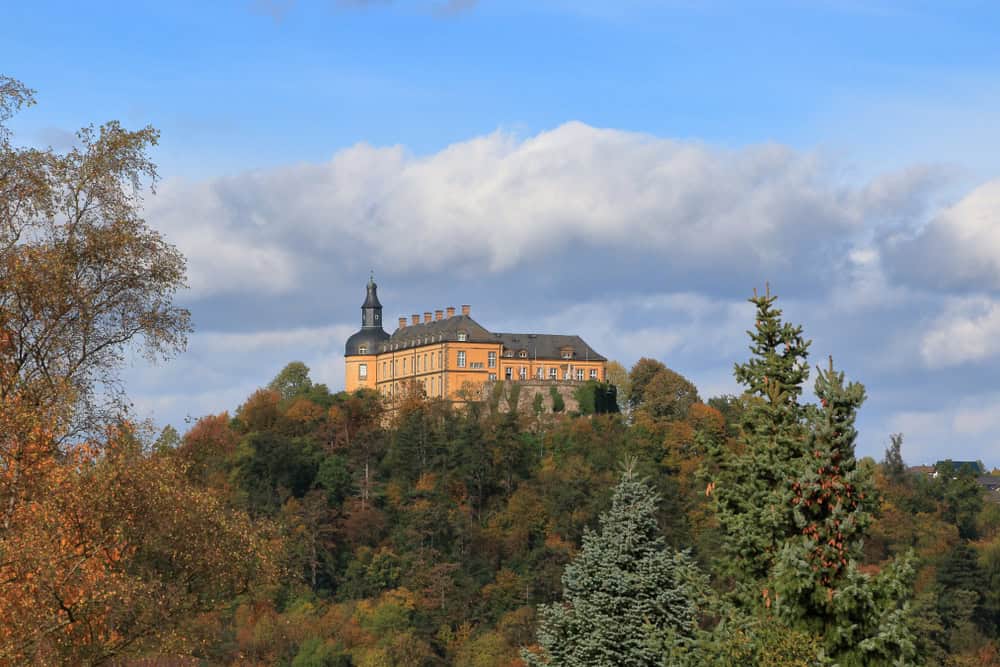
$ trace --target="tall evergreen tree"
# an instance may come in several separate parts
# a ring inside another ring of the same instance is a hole
[[[739,449],[716,447],[708,487],[724,537],[723,574],[733,581],[734,600],[740,610],[779,618],[790,627],[823,638],[827,653],[841,664],[883,664],[912,657],[914,644],[905,619],[912,567],[908,557],[886,567],[874,578],[857,570],[864,535],[877,504],[873,479],[858,467],[854,454],[856,412],[865,398],[863,385],[844,382],[844,375],[832,367],[820,371],[814,390],[822,405],[801,404],[799,400],[808,372],[806,361],[808,345],[801,328],[782,322],[771,293],[751,298],[757,309],[756,326],[750,333],[752,358],[735,369],[736,378],[747,388]]]
[[[696,607],[700,577],[687,554],[668,550],[656,519],[659,498],[649,485],[636,477],[631,464],[624,473],[614,493],[610,510],[600,516],[600,530],[585,532],[581,551],[563,573],[564,602],[540,607],[538,637],[541,650],[537,653],[526,651],[521,655],[530,666],[547,665],[554,667],[646,666],[664,664],[664,655],[684,655],[693,641],[696,630]]]
[[[757,308],[755,329],[749,332],[752,356],[749,361],[735,366],[735,378],[746,387],[746,407],[741,418],[742,448],[738,451],[715,449],[717,469],[708,487],[724,537],[723,571],[733,580],[739,597],[747,603],[766,596],[764,581],[770,572],[783,540],[798,532],[793,512],[791,484],[805,450],[805,408],[799,405],[798,399],[809,373],[807,361],[809,342],[803,338],[802,328],[781,321],[782,311],[774,306],[776,298],[768,291],[763,297],[755,293],[751,301]]]

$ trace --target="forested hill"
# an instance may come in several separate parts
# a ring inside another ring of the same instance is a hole
[[[930,477],[906,473],[897,438],[881,464],[864,459],[850,472],[847,451],[827,462],[859,489],[870,486],[869,516],[843,516],[868,535],[839,550],[845,561],[829,567],[822,583],[809,571],[792,586],[780,580],[791,576],[780,562],[744,581],[736,572],[761,568],[761,556],[742,563],[727,525],[750,495],[769,503],[752,479],[762,474],[781,486],[779,459],[773,471],[755,470],[756,461],[736,461],[753,447],[746,421],[758,407],[752,395],[701,400],[693,384],[655,360],[643,359],[618,380],[624,414],[505,413],[489,402],[458,408],[414,394],[391,414],[374,394],[334,394],[310,381],[306,367],[295,362],[230,414],[203,417],[174,447],[168,430],[154,455],[179,460],[189,479],[252,517],[255,526],[267,532],[283,573],[210,614],[190,619],[188,631],[202,638],[196,655],[213,663],[320,665],[518,665],[523,647],[539,648],[539,606],[563,600],[565,567],[579,557],[583,537],[608,509],[625,464],[656,493],[655,522],[665,551],[687,550],[707,588],[685,587],[699,630],[682,643],[692,664],[815,664],[818,655],[839,653],[842,664],[893,664],[893,655],[905,655],[911,663],[994,664],[1000,607],[1000,514],[971,478]],[[837,640],[837,621],[825,617],[828,590],[847,601],[846,580],[873,590],[852,608],[836,610],[872,636]],[[789,486],[812,484],[815,502],[840,482],[829,470],[826,479],[804,478]],[[738,545],[743,552],[770,539],[799,549],[794,539],[764,534],[742,525],[757,541]],[[593,656],[555,656],[553,664],[620,664]],[[586,640],[563,628],[554,644],[578,644]],[[735,495],[719,504],[720,484],[736,485]],[[768,579],[772,597],[783,585],[791,591],[772,605],[767,598]],[[610,620],[594,617],[571,627],[607,626]],[[657,652],[668,665],[683,662],[662,646]],[[853,399],[844,395],[821,394],[844,407]],[[793,593],[812,586],[823,593],[799,595],[792,606]],[[810,563],[815,543],[797,556]],[[873,646],[867,654],[855,650],[862,640]],[[816,562],[829,564],[833,557],[824,552]],[[845,429],[851,428],[839,415],[832,419]],[[644,623],[624,616],[622,625]],[[801,407],[789,399],[783,409]]]
[[[807,344],[786,358],[765,352],[736,369],[748,393],[702,400],[693,384],[655,360],[642,359],[626,374],[614,365],[618,401],[594,401],[616,394],[610,386],[582,385],[582,414],[502,411],[500,399],[458,407],[414,393],[391,412],[375,393],[334,394],[309,379],[307,367],[295,361],[233,412],[202,417],[182,436],[168,427],[149,445],[128,424],[107,435],[103,456],[80,455],[69,468],[54,462],[53,493],[6,551],[27,582],[61,576],[59,587],[23,585],[16,600],[8,581],[4,610],[32,609],[4,634],[6,657],[44,656],[43,662],[143,664],[136,656],[223,665],[584,665],[645,664],[736,665],[996,664],[1000,595],[1000,506],[988,502],[972,476],[913,474],[904,465],[898,435],[881,463],[853,458],[853,416],[864,392],[830,367],[817,373],[818,406],[798,403],[807,367],[794,358]],[[55,539],[87,565],[81,572],[41,551]],[[60,635],[44,635],[44,623],[61,614],[54,592],[71,594]],[[768,321],[756,333],[766,345]]]

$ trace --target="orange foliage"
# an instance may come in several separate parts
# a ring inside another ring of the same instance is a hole
[[[35,411],[27,410],[15,394],[0,398],[0,490],[3,494],[3,519],[0,546],[0,664],[44,663],[79,664],[96,662],[154,644],[160,647],[182,646],[181,623],[245,587],[256,578],[274,579],[267,548],[254,534],[247,519],[225,511],[215,496],[190,486],[178,461],[168,456],[142,456],[127,425],[109,429],[102,446],[78,445],[58,452],[55,433]]]

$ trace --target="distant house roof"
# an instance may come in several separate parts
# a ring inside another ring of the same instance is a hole
[[[989,475],[983,475],[976,478],[977,483],[979,484],[989,491],[1000,491],[1000,477]]]
[[[941,471],[950,471],[953,473],[958,473],[967,472],[978,476],[987,473],[983,465],[978,461],[943,460],[935,463],[934,468]]]
[[[501,343],[505,350],[516,352],[525,351],[530,359],[563,359],[563,351],[569,352],[571,360],[579,361],[606,361],[605,357],[599,354],[577,335],[566,335],[519,333],[494,333],[494,340]]]

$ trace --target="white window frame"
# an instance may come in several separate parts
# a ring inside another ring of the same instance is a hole
[[[589,372],[589,378],[592,380],[597,380],[598,378],[598,371],[596,368],[592,368]]]
[[[497,353],[494,351],[490,351],[488,354],[488,368],[496,368],[497,360]]]
[[[358,365],[358,375],[359,379],[367,379],[367,363],[362,363]]]
[[[457,337],[459,342],[466,342],[468,338],[468,337],[467,333],[463,331],[459,331]]]
[[[466,351],[460,350],[457,354],[457,367],[462,368],[466,367]]]

